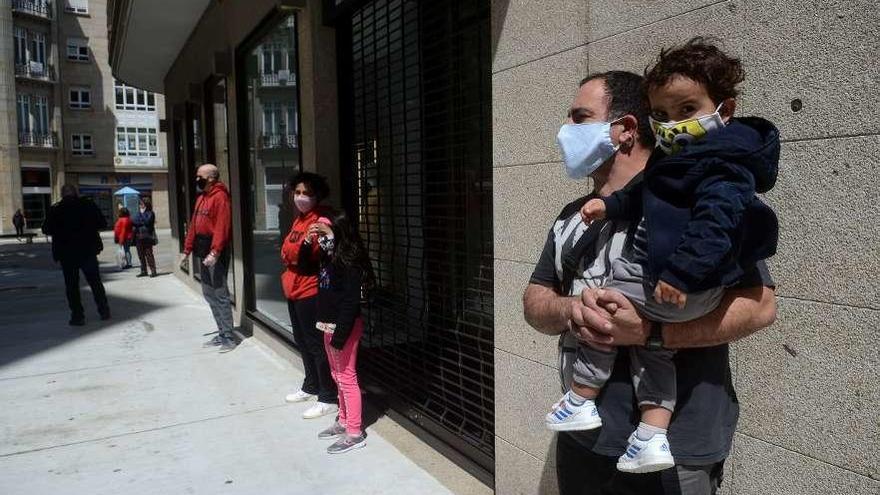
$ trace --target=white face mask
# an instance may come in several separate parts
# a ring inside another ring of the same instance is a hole
[[[317,202],[315,196],[308,196],[303,194],[301,195],[295,195],[294,200],[295,205],[301,213],[305,214],[311,211],[314,207]]]
[[[658,122],[649,116],[649,121],[656,138],[656,145],[667,154],[673,154],[677,153],[690,143],[701,139],[714,130],[721,129],[726,125],[720,115],[720,109],[724,102],[721,102],[713,113],[704,116],[673,122]]]
[[[610,134],[610,129],[613,122],[601,122],[599,123],[563,124],[557,136],[557,142],[561,151],[567,174],[571,179],[581,179],[590,175],[615,154],[620,147],[613,144]]]

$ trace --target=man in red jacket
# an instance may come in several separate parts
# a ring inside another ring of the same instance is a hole
[[[199,264],[203,294],[210,307],[219,331],[217,336],[205,343],[206,347],[220,347],[222,351],[229,351],[235,348],[237,344],[233,334],[233,319],[229,293],[227,286],[227,276],[230,259],[228,245],[231,235],[231,218],[230,195],[226,185],[219,181],[219,169],[214,164],[204,164],[198,168],[196,182],[200,194],[196,201],[191,222],[188,229],[180,264],[183,264],[191,253],[195,254],[195,262]]]

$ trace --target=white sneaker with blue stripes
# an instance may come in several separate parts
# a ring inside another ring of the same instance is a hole
[[[629,438],[629,444],[625,452],[618,460],[617,467],[619,471],[631,473],[646,473],[664,470],[670,468],[675,465],[666,434],[656,433],[648,440],[644,441],[639,439],[634,431]]]
[[[547,428],[553,431],[577,431],[590,430],[601,427],[602,423],[598,410],[593,400],[587,400],[582,406],[575,406],[569,399],[569,395],[567,392],[562,398],[554,407],[552,411],[545,416],[545,424]]]

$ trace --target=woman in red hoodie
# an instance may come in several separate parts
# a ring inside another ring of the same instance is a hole
[[[114,237],[115,243],[123,247],[125,255],[125,264],[124,269],[131,268],[131,255],[130,248],[134,238],[134,233],[133,224],[131,219],[129,210],[126,208],[121,208],[119,212],[119,217],[114,227]]]
[[[317,397],[318,402],[302,414],[304,418],[311,419],[337,412],[337,387],[331,375],[323,343],[323,333],[316,328],[318,284],[318,272],[320,249],[317,242],[310,242],[308,230],[310,226],[319,222],[330,224],[325,210],[318,205],[330,193],[325,177],[302,171],[288,182],[290,193],[289,199],[295,206],[296,214],[289,233],[285,238],[281,250],[281,258],[284,269],[281,279],[284,293],[288,301],[288,307],[295,340],[301,352],[305,376],[301,389],[286,396],[287,402],[302,402]],[[300,250],[309,250],[313,263],[309,263],[309,268],[299,266]]]

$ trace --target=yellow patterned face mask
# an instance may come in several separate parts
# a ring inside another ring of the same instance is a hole
[[[704,137],[711,131],[722,128],[725,124],[720,115],[721,103],[714,113],[700,117],[673,122],[658,122],[649,116],[649,121],[656,138],[656,145],[667,154],[676,154],[689,144]]]

